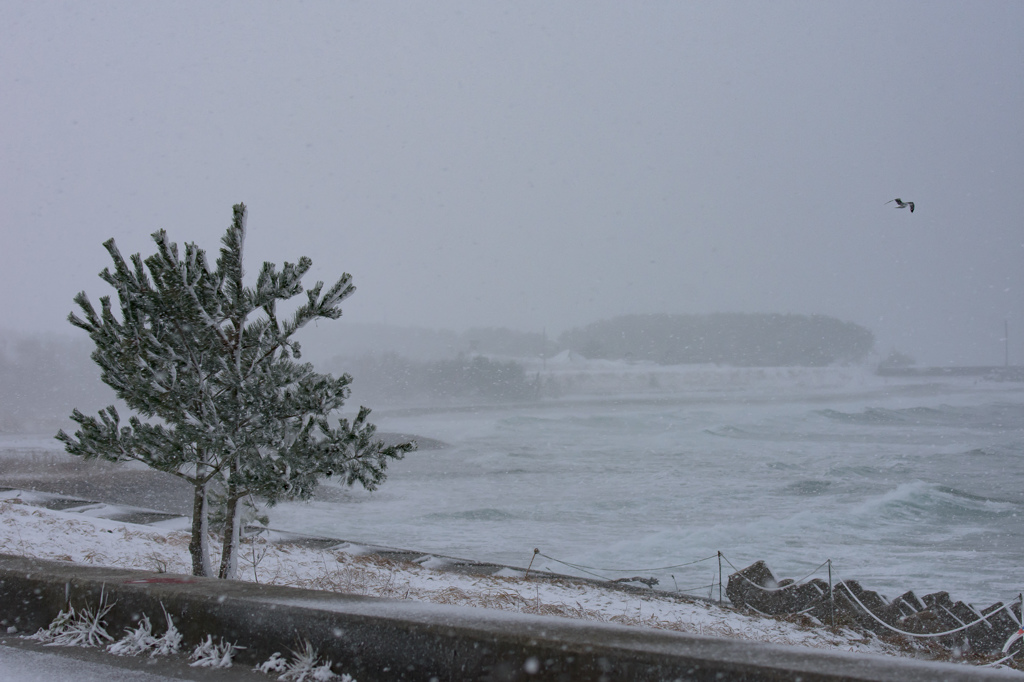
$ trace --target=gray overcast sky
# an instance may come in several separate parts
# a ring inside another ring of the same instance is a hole
[[[6,1],[0,20],[0,328],[65,331],[74,293],[85,288],[94,300],[109,290],[95,275],[110,262],[100,243],[113,235],[124,253],[153,252],[149,234],[159,228],[216,252],[236,201],[249,205],[248,271],[263,261],[314,257],[314,281],[352,272],[357,288],[342,320],[447,328],[498,326],[550,333],[626,312],[821,312],[874,329],[883,353],[895,347],[926,363],[1002,363],[1004,320],[1010,320],[1011,361],[1024,362],[1024,2],[415,2],[147,2],[62,3]],[[897,196],[917,203],[915,214],[883,203]]]

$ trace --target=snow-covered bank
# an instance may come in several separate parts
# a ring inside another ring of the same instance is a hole
[[[905,656],[916,652],[850,631],[836,633],[799,623],[747,615],[709,603],[653,593],[641,594],[572,581],[531,581],[515,571],[484,577],[436,570],[410,562],[397,562],[355,552],[313,549],[293,544],[269,544],[262,540],[247,547],[240,572],[245,580],[400,599],[549,615],[775,643],[853,652]],[[138,525],[31,506],[16,498],[0,501],[0,552],[87,564],[188,573],[187,533],[177,524]]]

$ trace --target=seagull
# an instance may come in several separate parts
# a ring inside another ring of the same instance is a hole
[[[905,202],[898,198],[893,199],[885,204],[895,201],[897,204],[896,208],[900,209],[909,207],[911,213],[913,213],[915,207],[914,202],[911,201]]]

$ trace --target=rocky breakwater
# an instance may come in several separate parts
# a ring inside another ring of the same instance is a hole
[[[823,625],[852,626],[884,636],[900,635],[912,639],[934,641],[951,650],[984,654],[999,653],[1007,641],[1020,627],[1021,605],[1019,601],[1008,605],[998,602],[982,610],[951,598],[947,592],[937,592],[919,597],[911,590],[891,600],[877,592],[864,589],[857,580],[842,581],[832,585],[819,578],[798,583],[790,579],[777,580],[763,560],[729,575],[726,593],[733,605],[749,608],[763,614],[776,616],[801,614],[813,617]]]

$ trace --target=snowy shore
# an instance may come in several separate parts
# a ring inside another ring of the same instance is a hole
[[[848,630],[834,632],[803,619],[785,620],[747,614],[709,602],[658,593],[641,593],[572,580],[534,580],[511,568],[491,576],[466,575],[412,562],[400,562],[361,552],[358,548],[318,549],[260,538],[245,547],[239,577],[254,582],[359,594],[378,597],[494,609],[671,630],[706,635],[857,653],[932,658],[938,653]],[[181,519],[145,525],[92,517],[87,513],[52,510],[31,504],[31,495],[20,497],[10,492],[0,503],[0,552],[73,563],[183,573],[189,573],[188,536]]]

